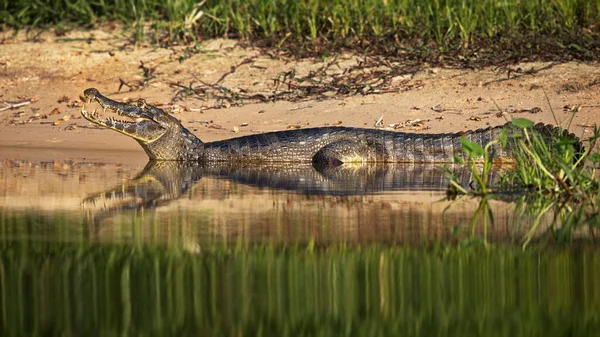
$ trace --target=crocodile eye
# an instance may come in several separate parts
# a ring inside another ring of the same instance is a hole
[[[146,108],[147,104],[145,100],[144,99],[140,99],[138,100],[130,103],[133,105],[140,108]]]

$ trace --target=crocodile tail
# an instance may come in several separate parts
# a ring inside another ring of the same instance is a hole
[[[580,138],[573,133],[561,127],[548,124],[540,123],[536,123],[532,129],[536,131],[547,143],[553,144],[562,142],[570,144],[573,148],[575,152],[575,158],[578,159],[585,151],[585,147],[583,143]]]
[[[394,137],[394,157],[397,162],[424,163],[447,163],[454,162],[455,156],[467,160],[466,155],[463,150],[461,138],[464,138],[481,146],[484,146],[499,137],[501,130],[506,126],[498,126],[483,129],[471,130],[455,133],[433,134],[421,134],[399,133]],[[507,161],[512,159],[510,151],[498,146],[494,147],[497,161]]]
[[[467,160],[467,156],[463,149],[461,138],[464,138],[483,147],[494,140],[498,140],[502,132],[507,131],[509,135],[520,133],[521,130],[509,122],[503,125],[455,133],[441,134],[403,134],[396,136],[396,150],[395,157],[398,162],[451,162],[457,157]],[[585,148],[578,137],[564,129],[550,125],[539,123],[530,128],[548,144],[564,141],[570,143],[574,148],[576,156],[583,154]],[[495,162],[514,162],[515,158],[515,145],[510,141],[506,148],[497,143],[493,147]]]

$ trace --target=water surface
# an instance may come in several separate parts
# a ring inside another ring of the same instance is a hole
[[[599,327],[600,271],[595,245],[551,246],[538,243],[523,251],[521,237],[530,220],[513,216],[514,203],[510,199],[493,200],[494,224],[487,229],[488,247],[470,236],[469,221],[480,202],[468,198],[453,202],[444,200],[448,179],[436,166],[349,166],[333,169],[316,168],[309,165],[250,165],[146,163],[143,157],[96,153],[93,159],[74,152],[36,152],[0,156],[0,310],[2,335],[130,335],[173,336],[196,335],[349,335],[358,336],[417,335],[554,336],[594,334]],[[468,184],[470,172],[450,166],[464,184]],[[484,234],[479,226],[474,233]]]

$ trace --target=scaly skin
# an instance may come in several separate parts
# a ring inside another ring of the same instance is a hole
[[[405,133],[371,129],[340,127],[325,127],[266,133],[235,138],[216,142],[204,143],[183,126],[178,120],[142,100],[130,103],[119,103],[102,95],[96,88],[85,89],[84,94],[88,102],[95,101],[105,110],[111,110],[128,119],[100,118],[95,110],[91,113],[82,108],[82,115],[91,122],[117,131],[137,140],[151,159],[206,162],[211,161],[223,161],[256,163],[265,162],[312,162],[318,164],[337,164],[355,162],[444,163],[453,162],[455,156],[464,157],[460,138],[464,137],[482,146],[499,137],[501,132],[505,129],[512,133],[515,129],[508,123],[501,126],[456,133],[436,134]],[[503,162],[514,161],[510,144],[505,148],[496,145],[496,161]],[[542,124],[538,124],[532,128],[548,139],[559,132],[557,128]]]

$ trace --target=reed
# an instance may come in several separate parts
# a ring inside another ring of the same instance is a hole
[[[26,0],[22,1],[0,0],[0,26],[18,28],[28,27],[77,26],[89,27],[100,22],[121,21],[133,28],[137,27],[135,38],[140,40],[139,25],[141,21],[160,27],[161,33],[175,39],[190,32],[199,37],[233,37],[273,46],[290,45],[315,50],[332,47],[384,50],[391,52],[430,45],[442,49],[470,49],[483,45],[493,49],[495,45],[509,44],[517,50],[538,47],[541,42],[565,49],[574,49],[583,54],[594,49],[600,20],[598,1],[580,0],[506,0],[502,1],[488,0],[477,1],[457,0],[334,0],[330,1],[320,0],[290,1],[286,0],[230,0],[226,1],[208,0],[197,3],[193,0],[104,0],[48,1]]]

